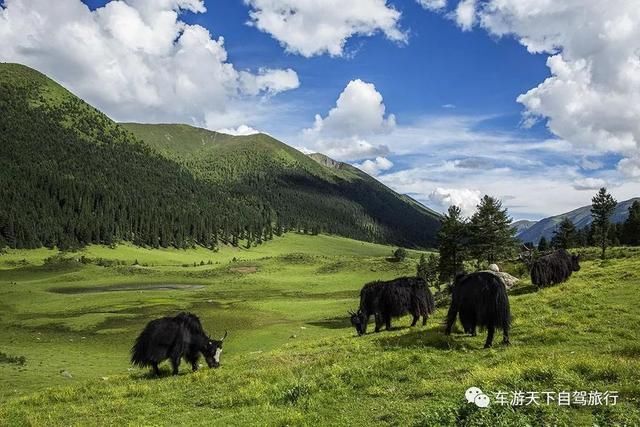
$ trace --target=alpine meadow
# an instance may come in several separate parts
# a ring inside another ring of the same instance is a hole
[[[614,0],[604,8],[598,0],[532,3],[525,0],[241,0],[229,2],[187,0],[0,0],[0,426],[640,426],[640,112],[635,106],[640,98],[640,13],[634,0]]]

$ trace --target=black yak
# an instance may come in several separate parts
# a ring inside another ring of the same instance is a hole
[[[568,280],[574,271],[579,271],[580,267],[579,263],[580,259],[579,255],[573,255],[563,249],[559,249],[550,254],[541,257],[534,262],[531,268],[531,280],[534,285],[540,288],[556,284],[562,283]]]
[[[413,320],[411,326],[415,326],[422,315],[424,326],[429,316],[434,310],[435,305],[433,296],[423,279],[412,277],[404,277],[386,281],[378,281],[365,284],[360,293],[360,306],[357,313],[350,312],[352,324],[359,335],[365,335],[370,315],[375,315],[375,331],[378,332],[384,323],[388,331],[391,327],[391,319],[409,313],[413,314]]]
[[[173,375],[177,375],[180,362],[183,357],[192,367],[193,371],[198,370],[198,363],[200,352],[204,357],[210,369],[219,367],[223,341],[227,335],[227,331],[222,339],[216,341],[209,338],[203,329],[200,320],[196,315],[183,312],[174,317],[166,317],[150,321],[138,337],[131,350],[131,363],[140,367],[152,367],[155,374],[160,375],[158,364],[167,359],[171,361]]]
[[[489,272],[477,272],[469,274],[459,274],[456,278],[452,287],[452,301],[447,315],[446,334],[450,335],[454,323],[458,314],[465,332],[475,336],[477,326],[487,327],[488,333],[484,348],[491,347],[496,329],[503,329],[503,344],[509,344],[509,332],[511,319],[509,301],[505,287],[500,278]]]

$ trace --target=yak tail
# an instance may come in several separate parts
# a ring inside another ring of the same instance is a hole
[[[505,287],[500,282],[500,286],[497,287],[497,293],[495,297],[495,312],[497,327],[509,326],[511,322],[511,318],[510,307],[507,292]]]
[[[433,294],[430,289],[426,286],[426,299],[427,305],[426,310],[427,308],[427,314],[431,315],[435,310],[435,300]]]
[[[531,280],[534,285],[540,288],[540,287],[544,286],[543,279],[542,275],[543,275],[542,267],[540,261],[536,261],[533,265],[531,271]]]
[[[138,337],[135,342],[131,350],[131,364],[141,367],[145,367],[150,365],[149,354],[149,339],[146,328]]]

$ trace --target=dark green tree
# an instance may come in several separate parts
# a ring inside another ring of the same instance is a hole
[[[417,269],[416,273],[417,277],[421,278],[426,281],[428,285],[432,285],[439,289],[440,289],[440,284],[438,280],[438,275],[439,257],[434,254],[429,254],[427,258],[423,253],[422,254],[417,265]]]
[[[407,255],[407,251],[403,248],[398,248],[393,253],[393,257],[398,261],[404,261]]]
[[[598,243],[601,249],[601,259],[605,260],[606,254],[606,250],[608,242],[608,236],[610,225],[610,218],[614,211],[617,204],[617,202],[607,191],[603,186],[599,191],[592,199],[592,204],[591,211],[593,219],[593,224],[596,228],[596,234]]]
[[[640,245],[640,201],[636,200],[629,208],[629,215],[627,219],[624,223],[622,229],[622,242],[629,245],[636,246]]]
[[[551,242],[552,247],[559,249],[568,249],[577,246],[578,237],[576,228],[573,222],[566,216],[560,223],[554,232]]]
[[[455,274],[463,270],[463,265],[466,255],[466,247],[468,240],[468,232],[466,220],[462,217],[462,213],[460,208],[456,206],[450,206],[447,213],[441,221],[441,227],[438,234],[439,254],[439,265],[438,267],[440,282],[446,282],[456,275]]]
[[[549,249],[549,245],[545,236],[542,236],[538,244],[538,251],[541,252],[547,251]]]
[[[506,208],[502,208],[502,201],[486,195],[482,199],[469,223],[471,255],[479,261],[484,259],[490,264],[513,254],[516,247],[515,230],[511,225],[512,220],[509,216]]]

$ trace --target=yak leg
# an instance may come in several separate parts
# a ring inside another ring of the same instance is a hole
[[[422,324],[424,326],[425,326],[427,322],[427,320],[429,316],[426,312],[422,314],[422,319],[423,317]]]
[[[198,353],[187,353],[185,356],[185,360],[191,365],[192,369],[193,372],[197,371],[199,367],[198,365],[198,361],[199,357]]]
[[[484,348],[490,348],[492,345],[493,340],[495,332],[495,325],[491,325],[489,326],[488,327],[488,331],[487,338],[485,343]]]
[[[154,362],[152,365],[154,374],[157,376],[160,376],[160,372],[158,367],[158,363]]]
[[[391,330],[391,317],[390,315],[386,315],[384,319],[385,323],[385,327],[387,331]]]
[[[375,314],[375,332],[379,332],[382,326],[383,320],[382,321],[382,316],[379,314]]]
[[[419,312],[411,314],[413,315],[413,319],[411,325],[411,327],[414,327],[417,323],[420,317],[420,313]]]
[[[509,334],[509,329],[510,327],[507,321],[503,325],[503,344],[506,345],[510,345]]]
[[[172,370],[172,374],[174,375],[178,375],[180,362],[180,357],[176,358],[175,357],[171,359]]]
[[[447,320],[445,332],[446,335],[450,335],[458,313],[457,308],[452,304],[449,309],[447,316]]]

